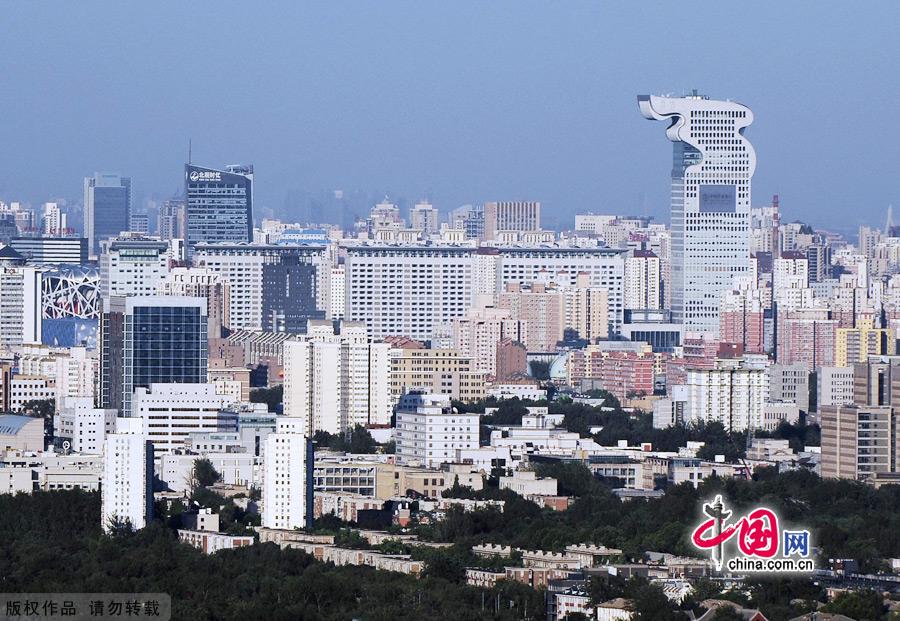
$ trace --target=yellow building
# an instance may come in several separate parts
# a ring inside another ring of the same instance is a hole
[[[893,329],[880,329],[872,327],[872,320],[859,323],[857,328],[840,328],[836,329],[835,346],[835,366],[842,367],[851,366],[856,363],[866,362],[869,356],[882,355],[894,355],[896,351],[895,333]]]
[[[391,367],[390,381],[392,397],[395,403],[401,395],[417,389],[428,393],[449,395],[451,399],[467,402],[479,400],[485,398],[485,374],[476,371],[473,359],[463,355],[455,349],[427,349],[413,346],[411,342],[401,347],[392,347],[390,355]]]

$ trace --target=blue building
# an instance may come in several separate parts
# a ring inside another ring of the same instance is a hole
[[[185,169],[186,210],[185,221],[186,252],[191,256],[195,245],[200,242],[214,243],[221,242],[251,242],[253,229],[252,198],[253,166],[231,165],[219,170],[186,164]]]

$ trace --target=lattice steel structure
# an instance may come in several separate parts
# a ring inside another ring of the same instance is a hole
[[[102,309],[102,301],[100,291],[100,276],[97,268],[71,264],[60,264],[55,269],[44,272],[42,284],[42,314],[44,318],[53,319],[71,317],[86,319],[99,319]]]

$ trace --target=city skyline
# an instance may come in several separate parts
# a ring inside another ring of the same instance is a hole
[[[896,85],[875,78],[900,52],[888,26],[899,9],[885,2],[879,11],[862,13],[843,8],[810,11],[808,2],[774,7],[743,16],[740,29],[721,29],[729,10],[717,7],[688,16],[628,7],[576,3],[565,12],[525,3],[512,16],[502,7],[465,6],[448,10],[401,3],[349,12],[315,6],[235,7],[229,20],[201,3],[178,20],[145,8],[18,7],[10,12],[10,33],[0,44],[0,65],[18,92],[1,105],[7,122],[0,193],[4,200],[44,201],[58,195],[78,199],[80,179],[101,169],[133,177],[137,198],[168,198],[179,189],[180,169],[192,140],[193,161],[210,165],[240,161],[257,165],[257,212],[291,217],[284,207],[299,193],[339,189],[404,197],[411,203],[428,194],[443,213],[465,203],[505,200],[541,200],[548,226],[560,227],[582,212],[645,213],[666,222],[669,190],[661,173],[669,168],[657,135],[646,131],[632,107],[636,93],[689,93],[694,87],[714,98],[738,100],[755,111],[757,120],[747,137],[757,146],[756,205],[779,193],[785,211],[824,227],[841,228],[841,212],[853,208],[863,223],[881,224],[887,205],[900,200],[888,180],[900,141],[892,125],[873,120],[889,118]],[[679,52],[681,40],[700,40],[710,49],[734,49],[734,54],[693,54],[689,61]],[[270,32],[265,52],[240,43],[242,33],[251,41],[264,25]],[[64,96],[45,98],[50,79],[64,71]],[[237,90],[219,75],[250,75],[250,87]],[[109,25],[86,40],[74,35],[97,20]],[[796,36],[796,26],[812,19],[820,36]],[[106,53],[121,46],[128,51],[129,68]],[[845,130],[845,114],[826,114],[826,110],[851,110],[852,131]],[[883,154],[875,160],[834,155],[871,152]],[[37,19],[46,25],[39,34],[23,27]],[[120,74],[127,69],[141,80],[123,81]],[[27,129],[42,126],[40,136]]]

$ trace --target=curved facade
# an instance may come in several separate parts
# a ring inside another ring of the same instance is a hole
[[[60,264],[56,269],[43,272],[42,282],[42,316],[47,319],[71,318],[90,319],[99,319],[102,309],[102,303],[100,295],[100,278],[97,268],[68,264]]]
[[[671,252],[670,283],[673,320],[683,324],[686,332],[717,334],[719,329],[719,303],[722,292],[729,289],[735,276],[746,275],[750,269],[750,232],[751,181],[756,165],[755,150],[742,133],[753,121],[752,110],[736,102],[713,100],[696,94],[678,97],[637,96],[640,109],[646,119],[669,121],[666,136],[673,142],[673,166],[671,174]]]

